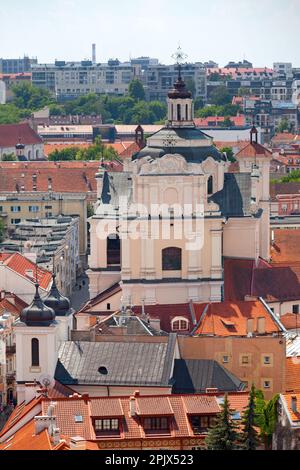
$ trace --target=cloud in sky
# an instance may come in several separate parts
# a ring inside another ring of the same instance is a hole
[[[40,62],[52,61],[56,58],[76,60],[91,56],[91,43],[96,42],[98,61],[105,61],[111,57],[118,57],[122,60],[127,60],[129,56],[148,55],[159,58],[163,62],[168,63],[172,62],[171,56],[179,41],[191,60],[203,61],[213,59],[223,65],[230,60],[240,60],[244,57],[258,65],[270,65],[275,61],[291,61],[300,67],[299,46],[300,0],[218,0],[110,0],[53,0],[49,2],[37,0],[0,0],[0,6],[5,3],[5,8],[1,11],[0,50],[0,57],[18,57],[26,53],[32,56],[37,56]]]

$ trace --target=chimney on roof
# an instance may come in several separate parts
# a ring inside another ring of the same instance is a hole
[[[35,435],[39,434],[46,429],[53,429],[57,427],[56,424],[56,418],[55,416],[51,416],[45,415],[47,416],[36,416],[34,417],[35,429]]]
[[[298,412],[297,407],[297,398],[296,396],[292,396],[291,399],[291,408],[294,413],[297,413]]]
[[[137,416],[136,415],[136,401],[135,396],[131,396],[129,399],[129,408],[130,408],[129,412],[131,417]]]
[[[86,441],[84,438],[79,436],[75,436],[70,438],[70,450],[86,450]]]

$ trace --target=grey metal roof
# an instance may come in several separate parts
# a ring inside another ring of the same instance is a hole
[[[132,182],[131,173],[127,172],[109,172],[105,171],[103,178],[103,187],[102,191],[101,198],[103,204],[111,204],[117,207],[119,206],[119,197],[127,197],[129,202],[130,202],[132,194]]]
[[[159,158],[167,154],[180,154],[185,158],[187,162],[194,163],[200,163],[210,156],[215,160],[219,161],[226,160],[225,156],[220,152],[214,146],[210,145],[206,147],[183,147],[177,146],[171,147],[152,147],[148,146],[144,147],[141,151],[134,155],[133,154],[132,160],[134,160],[149,156],[153,158]]]
[[[87,385],[122,385],[165,386],[169,386],[176,341],[176,335],[171,334],[167,342],[80,342],[63,342],[60,346],[57,365],[55,373],[55,378],[61,383],[67,385],[83,384]],[[105,367],[108,373],[105,374],[98,372],[100,367]]]
[[[216,388],[220,391],[226,392],[244,390],[244,385],[242,381],[222,366],[216,361],[212,360],[194,359],[176,359],[175,361],[173,377],[174,380],[173,393],[201,393],[206,391],[206,388]]]
[[[219,205],[222,215],[229,217],[236,217],[250,214],[251,204],[251,173],[225,173],[224,178],[224,186],[222,190],[212,195],[209,200]]]

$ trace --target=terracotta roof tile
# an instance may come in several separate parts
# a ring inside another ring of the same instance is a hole
[[[183,404],[187,414],[213,414],[218,413],[219,409],[220,409],[217,401],[215,396],[196,396],[190,395],[192,396],[183,396],[182,398]]]
[[[12,450],[14,451],[27,449],[34,450],[51,450],[52,446],[49,439],[48,432],[45,430],[35,436],[35,425],[34,421],[31,421],[25,425],[17,432],[13,436],[6,441],[0,444],[0,450]]]
[[[296,391],[300,392],[300,357],[287,357],[286,360],[286,391],[289,392],[296,392]]]
[[[54,414],[57,418],[57,424],[62,434],[71,437],[76,436],[80,436],[86,439],[95,439],[95,434],[91,424],[89,407],[87,402],[81,398],[69,398],[67,399],[56,399],[55,404]],[[43,400],[42,405],[42,415],[47,415],[48,408],[51,400]],[[81,422],[75,417],[81,417]]]
[[[111,417],[109,418],[118,417],[122,417],[124,414],[122,407],[120,398],[107,398],[99,399],[101,398],[91,401],[91,416],[96,417]]]
[[[205,127],[218,126],[218,124],[223,123],[226,117],[222,116],[208,116],[210,117],[202,118],[196,118],[195,117],[194,122],[197,127]],[[234,126],[244,126],[245,124],[245,117],[246,116],[243,115],[239,116],[231,116],[229,117],[232,122],[233,122]]]
[[[47,289],[52,280],[52,274],[44,269],[39,267],[36,270],[36,264],[34,263],[24,256],[17,252],[8,255],[7,257],[6,253],[0,253],[0,261],[3,261],[6,266],[20,275],[33,283],[37,282],[36,281],[36,272],[40,287],[45,290]],[[31,271],[33,272],[33,277],[29,276],[26,272]]]
[[[3,312],[7,311],[16,316],[19,316],[21,312],[27,305],[24,301],[14,294],[5,292],[4,295],[6,296],[2,299],[0,299],[0,314],[5,313]]]
[[[171,405],[169,398],[162,396],[157,397],[140,397],[136,398],[137,407],[137,411],[140,416],[170,416],[175,415]]]
[[[247,145],[236,154],[236,158],[238,159],[246,157],[246,158],[250,157],[261,156],[263,155],[270,158],[272,154],[272,152],[265,147],[258,143],[248,143]]]
[[[111,436],[111,440],[115,442],[134,439],[158,439],[160,435],[145,434],[139,415],[130,416],[130,397],[86,397],[75,396],[67,398],[57,398],[53,403],[55,407],[54,413],[63,441],[54,449],[62,449],[69,448],[69,441],[71,437],[80,436],[89,441],[97,442],[102,439],[95,435],[92,422],[94,417],[101,419],[114,416],[122,418],[121,432],[120,437]],[[137,411],[141,411],[140,416],[170,415],[170,435],[174,437],[195,437],[190,424],[188,414],[216,414],[221,410],[219,405],[222,394],[213,395],[170,395],[136,396]],[[51,445],[47,431],[40,433],[38,437],[34,435],[34,424],[32,419],[14,433],[13,443],[10,448],[29,449],[31,448],[45,450],[47,445],[51,450]],[[248,401],[248,392],[229,393],[228,396],[231,409],[242,412]],[[46,415],[51,400],[44,397],[41,401],[41,409],[39,414]],[[26,406],[22,407],[23,417]],[[75,422],[75,415],[77,420],[82,422]],[[8,443],[3,443],[2,446]]]
[[[0,125],[0,147],[14,147],[20,142],[25,145],[39,144],[42,143],[42,140],[38,134],[26,123],[19,124],[12,124]]]
[[[287,330],[292,330],[299,329],[300,331],[300,321],[299,314],[290,313],[286,313],[280,317],[280,320],[281,322]]]
[[[299,422],[300,422],[300,408],[299,403],[300,405],[300,393],[298,392],[295,393],[293,392],[289,393],[285,393],[281,395],[282,398],[285,402],[291,419],[294,423]],[[292,401],[292,397],[295,397],[297,401],[297,408],[299,411],[295,412],[292,409],[291,405]]]
[[[144,309],[146,315],[147,313],[151,319],[160,319],[160,327],[162,331],[168,332],[172,332],[172,320],[176,317],[182,317],[188,320],[190,329],[186,330],[187,335],[194,327],[193,320],[190,308],[190,306],[187,302],[186,304],[167,304],[145,305]],[[142,312],[142,306],[134,306],[133,309],[134,313],[141,314]],[[182,330],[181,333],[185,333]]]
[[[51,182],[52,191],[57,192],[87,193],[92,192],[96,193],[97,187],[95,175],[99,167],[99,161],[84,162],[82,161],[72,161],[58,162],[43,161],[39,162],[0,162],[0,192],[16,192],[33,191],[33,175],[36,175],[36,192],[48,192],[49,186],[49,178]],[[123,164],[116,162],[107,162],[108,171],[123,171]]]
[[[244,300],[246,296],[258,297],[262,297],[267,301],[283,301],[299,299],[300,295],[300,262],[271,264],[259,259],[257,264],[254,260],[232,259],[225,259],[224,264],[224,297],[226,301],[237,301]]]
[[[194,308],[196,316],[199,322],[196,330],[194,334],[197,335],[235,336],[246,336],[248,332],[247,327],[247,319],[254,319],[253,331],[258,331],[258,318],[265,318],[265,334],[269,334],[281,331],[278,325],[260,301],[239,301],[237,302],[222,302],[198,304],[194,303]]]

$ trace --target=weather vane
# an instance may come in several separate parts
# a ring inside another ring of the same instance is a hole
[[[180,45],[179,45],[176,51],[172,56],[172,58],[176,61],[178,68],[178,75],[180,79],[181,77],[181,68],[182,64],[188,56],[182,50]]]

